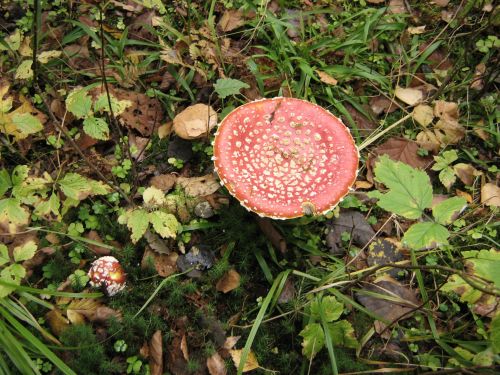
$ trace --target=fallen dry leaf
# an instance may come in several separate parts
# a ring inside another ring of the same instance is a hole
[[[382,239],[379,238],[370,243],[368,247],[368,251],[367,262],[369,266],[375,266],[390,263],[395,263],[401,261],[405,259],[404,255],[400,248],[398,243],[390,238]],[[397,277],[398,273],[401,269],[394,268],[390,268],[385,270],[383,274],[387,274],[393,277]]]
[[[403,138],[394,137],[389,139],[372,151],[376,156],[387,155],[392,159],[396,161],[401,161],[415,168],[419,168],[423,169],[428,166],[432,159],[419,156],[417,152],[419,148],[416,142]]]
[[[450,1],[451,0],[435,0],[432,2],[438,6],[442,7],[446,7]]]
[[[472,166],[472,165],[464,163],[458,163],[452,166],[456,175],[465,185],[470,186],[473,184],[475,177],[480,176],[482,173]]]
[[[228,292],[237,288],[240,284],[241,277],[238,272],[233,269],[230,269],[223,275],[221,279],[219,279],[216,285],[216,290],[224,293],[228,293]]]
[[[373,183],[368,181],[362,180],[357,180],[355,183],[355,188],[358,189],[370,189],[373,185]]]
[[[49,312],[44,316],[51,330],[56,336],[60,336],[61,334],[70,324],[69,320],[64,317],[60,310],[55,308]]]
[[[175,117],[173,121],[173,129],[178,136],[184,139],[190,140],[199,138],[205,136],[207,136],[210,131],[217,123],[217,115],[213,108],[205,104],[198,103],[187,108],[177,115]]]
[[[433,108],[428,105],[422,104],[418,104],[414,109],[412,113],[412,116],[414,120],[424,127],[426,127],[433,121],[434,117],[434,115]]]
[[[228,32],[236,29],[240,27],[244,24],[243,14],[241,11],[234,9],[230,10],[226,10],[219,21],[218,26],[220,30],[224,32]]]
[[[150,183],[150,185],[156,188],[161,190],[165,193],[169,191],[174,186],[177,179],[177,176],[174,174],[161,174],[163,175],[158,175],[151,178]]]
[[[87,244],[88,248],[93,252],[98,255],[109,255],[112,251],[108,248],[93,244]],[[94,241],[98,243],[102,243],[104,244],[102,240],[97,231],[93,230],[92,230],[87,233],[83,236],[87,239]]]
[[[376,236],[374,231],[365,219],[364,215],[359,212],[351,210],[345,210],[340,213],[340,216],[326,223],[329,230],[326,237],[326,241],[332,253],[336,254],[341,252],[342,242],[342,233],[346,232],[350,233],[354,244],[362,248],[366,245]]]
[[[467,203],[472,203],[473,201],[473,199],[472,195],[466,192],[462,191],[458,189],[457,188],[455,192],[457,196],[460,196],[466,199]]]
[[[212,194],[216,192],[220,187],[220,185],[213,174],[209,174],[204,176],[187,178],[185,177],[178,177],[176,184],[182,187],[187,195],[193,197],[204,196]]]
[[[162,334],[161,330],[157,330],[153,335],[149,343],[149,356],[150,354],[149,363],[151,375],[163,375],[163,347]]]
[[[398,99],[407,104],[411,106],[414,106],[419,103],[423,100],[423,95],[422,91],[414,88],[403,88],[399,86],[397,86],[395,91],[395,95]]]
[[[421,34],[425,32],[425,25],[421,26],[411,27],[408,27],[408,33],[412,35],[416,35]]]
[[[163,277],[167,277],[173,274],[177,271],[177,267],[176,263],[178,258],[178,254],[174,252],[167,254],[160,254],[150,250],[147,248],[143,256],[141,263],[141,267],[145,268],[151,265],[153,265],[159,276]]]
[[[316,72],[320,79],[320,81],[329,85],[337,85],[338,81],[333,77],[327,73],[322,71],[316,70]]]
[[[260,367],[258,363],[257,359],[255,355],[251,350],[248,354],[245,364],[244,364],[242,372],[247,372],[256,369]],[[231,356],[233,360],[235,367],[238,368],[239,364],[240,364],[242,351],[243,350],[240,349],[236,350],[229,350]]]
[[[369,103],[372,110],[375,114],[379,115],[382,113],[391,113],[395,111],[398,107],[395,103],[386,97],[382,95],[378,95],[380,96],[373,97],[371,98]]]
[[[242,336],[230,336],[228,337],[227,337],[223,345],[223,348],[227,350],[229,350],[233,348],[241,337]]]
[[[491,207],[493,206],[500,207],[500,188],[496,185],[492,183],[487,183],[482,186],[481,191],[481,203]]]
[[[416,139],[417,144],[421,147],[432,153],[437,154],[441,146],[441,142],[435,132],[431,130],[424,130],[417,134]]]
[[[474,79],[470,86],[470,88],[476,90],[480,90],[484,87],[484,83],[482,78],[486,70],[486,65],[483,63],[481,63],[476,66],[474,74]]]
[[[389,5],[388,7],[390,12],[394,14],[398,14],[407,13],[407,10],[404,3],[404,0],[391,0],[389,1]]]
[[[207,358],[206,364],[210,375],[226,375],[227,373],[227,369],[225,365],[225,363],[221,356],[216,352],[213,355]]]
[[[285,239],[283,235],[275,228],[271,219],[258,216],[255,216],[255,219],[259,227],[262,232],[271,243],[275,249],[279,250],[284,255],[287,251],[287,244]]]
[[[184,358],[187,361],[189,361],[189,355],[186,336],[185,333],[182,337],[180,344],[180,348]]]

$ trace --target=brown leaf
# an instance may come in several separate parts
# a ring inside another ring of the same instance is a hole
[[[216,290],[221,292],[226,293],[239,287],[240,283],[241,276],[233,269],[229,269],[224,275],[221,279],[219,279],[216,285]]]
[[[387,155],[392,159],[396,161],[400,161],[409,165],[415,168],[419,168],[423,169],[427,167],[432,159],[419,156],[417,153],[419,147],[416,142],[403,138],[391,138],[375,149],[373,152],[376,156]]]
[[[159,126],[157,131],[159,139],[162,139],[168,137],[172,132],[173,122],[168,122],[164,124],[160,126]]]
[[[90,321],[98,323],[104,323],[108,321],[109,319],[114,318],[119,321],[121,321],[122,317],[121,313],[118,311],[106,306],[100,306],[96,309],[95,314],[94,314],[90,317],[89,318]]]
[[[233,348],[241,337],[242,336],[230,336],[226,338],[226,339],[223,346],[224,349],[229,350]]]
[[[371,226],[370,226],[362,213],[352,210],[346,210],[340,212],[340,216],[326,223],[329,230],[326,237],[326,242],[332,253],[337,254],[342,252],[342,242],[341,237],[343,232],[346,232],[350,234],[354,244],[362,248],[368,244],[375,237],[375,233]]]
[[[484,87],[484,83],[482,78],[486,70],[486,65],[483,63],[481,63],[476,66],[474,74],[474,79],[470,86],[472,90],[473,89],[476,90],[480,90]]]
[[[316,72],[320,79],[320,81],[329,85],[337,85],[338,81],[333,77],[327,73],[322,71],[316,70]]]
[[[136,136],[132,133],[129,133],[129,144],[131,152],[131,155],[134,160],[141,161],[143,160],[146,154],[146,147],[150,144],[149,142],[149,138],[142,137]]]
[[[287,252],[287,246],[286,241],[282,234],[273,226],[273,221],[268,218],[264,218],[259,216],[255,216],[255,219],[260,229],[273,246],[283,254]]]
[[[51,330],[56,336],[60,336],[61,334],[70,324],[69,320],[64,317],[61,312],[61,311],[56,308],[47,313],[45,316],[47,322]]]
[[[382,95],[378,95],[380,96],[373,97],[371,98],[369,103],[372,110],[375,114],[379,115],[382,113],[391,113],[395,111],[398,107],[396,104],[386,97]]]
[[[185,360],[188,361],[189,361],[189,356],[187,342],[186,335],[184,334],[181,339],[180,346],[181,351]]]
[[[147,230],[144,235],[144,237],[147,241],[152,250],[153,250],[158,253],[163,254],[170,254],[171,250],[168,245],[168,242],[156,234],[152,233],[151,231]]]
[[[388,7],[390,12],[394,14],[398,14],[407,13],[407,9],[406,8],[403,0],[391,0],[389,1],[389,5]]]
[[[475,177],[480,176],[482,173],[473,167],[472,165],[463,163],[458,163],[452,166],[456,175],[465,185],[470,186],[473,184]]]
[[[91,251],[92,250],[95,254],[100,255],[109,255],[112,251],[108,248],[92,244],[87,244],[87,245]],[[93,230],[90,231],[84,235],[85,238],[99,243],[103,243],[103,242],[97,231]]]
[[[251,350],[248,354],[246,361],[243,367],[243,371],[241,372],[246,372],[251,371],[260,367],[258,363],[257,359],[255,355]],[[234,363],[234,364],[237,369],[241,360],[242,350],[229,350],[230,353]]]
[[[465,136],[465,131],[464,127],[455,120],[440,119],[435,126],[434,131],[436,135],[439,138],[441,145],[456,144]]]
[[[433,109],[429,106],[424,104],[418,104],[414,109],[412,113],[412,116],[414,120],[424,127],[426,127],[433,121],[434,117]]]
[[[296,292],[292,278],[287,278],[282,291],[279,296],[277,302],[281,304],[286,303],[294,299],[295,297]]]
[[[241,11],[233,9],[234,10],[229,10],[225,11],[218,24],[219,29],[224,32],[228,32],[236,29],[240,27],[244,24],[243,14]]]
[[[367,262],[370,267],[390,263],[395,263],[404,260],[405,256],[401,250],[398,243],[390,238],[384,239],[377,239],[370,243],[368,249],[368,253]],[[393,277],[397,277],[398,273],[400,270],[396,268],[390,268],[387,270],[385,270],[383,274],[387,274]]]
[[[433,3],[440,7],[446,7],[450,1],[451,0],[433,0]]]
[[[418,307],[420,303],[414,292],[389,276],[382,276],[373,283],[366,283],[362,290],[364,290],[393,298],[397,298],[397,301],[392,301],[371,295],[364,294],[361,292],[357,294],[357,299],[368,309],[377,315],[384,318],[390,322],[394,322],[400,319],[405,319],[410,317],[410,313]]]
[[[482,186],[481,191],[481,203],[491,207],[494,206],[499,207],[500,205],[500,188],[496,185],[492,183],[487,183]]]
[[[35,267],[42,265],[45,261],[47,257],[55,253],[57,251],[53,248],[51,247],[45,247],[37,250],[35,254],[32,258],[27,260],[22,263],[23,266],[26,270],[26,277],[27,277],[31,276],[33,272]]]
[[[216,351],[213,355],[207,358],[206,364],[210,375],[226,375],[227,371],[224,360],[222,358]]]
[[[73,299],[69,304],[66,311],[66,314],[69,320],[73,324],[83,324],[86,318],[92,322],[98,307],[99,307],[103,304],[96,299],[90,298],[85,299]]]
[[[373,130],[378,126],[374,121],[367,117],[357,110],[352,106],[348,104],[345,104],[345,107],[351,116],[358,129],[362,135],[366,134],[370,134],[372,130]],[[365,110],[369,113],[371,112],[371,108],[365,105]]]
[[[425,25],[421,26],[413,27],[408,27],[408,29],[407,30],[410,35],[416,35],[421,34],[425,32]]]
[[[370,189],[373,185],[373,183],[368,181],[361,180],[357,180],[355,183],[355,186],[356,190],[361,189]]]
[[[204,104],[199,103],[187,108],[177,115],[175,117],[173,121],[173,129],[178,136],[184,139],[191,140],[207,136],[210,131],[217,123],[217,115],[213,108]]]
[[[152,260],[155,268],[159,275],[163,277],[167,277],[173,274],[177,271],[177,267],[176,263],[178,258],[178,253],[172,252],[169,254],[159,254],[149,250],[146,250],[143,257],[141,264],[144,267],[150,259]]]
[[[417,144],[421,147],[432,153],[437,154],[440,148],[441,144],[441,143],[439,139],[435,132],[431,130],[424,130],[417,134],[416,139]]]
[[[166,193],[167,192],[174,186],[177,179],[177,176],[174,174],[161,174],[163,175],[158,175],[153,177],[150,181],[150,185],[159,189]]]
[[[220,187],[220,185],[213,174],[209,174],[204,176],[187,178],[185,177],[179,177],[176,183],[181,187],[182,187],[187,195],[193,197],[204,196],[212,194],[216,192]]]
[[[162,334],[161,330],[157,330],[153,335],[149,343],[149,354],[150,356],[149,363],[151,375],[163,375],[163,347]]]
[[[403,88],[399,86],[397,86],[395,91],[395,95],[398,99],[407,104],[411,106],[415,106],[423,100],[423,94],[421,90],[414,88]]]

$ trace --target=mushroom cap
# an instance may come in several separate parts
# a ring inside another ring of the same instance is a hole
[[[91,286],[96,287],[103,287],[108,295],[112,296],[125,288],[126,284],[126,275],[118,260],[111,256],[103,256],[93,262],[89,271],[88,274]]]
[[[262,216],[283,219],[299,217],[304,215],[324,213],[332,209],[348,193],[356,178],[359,159],[359,154],[349,130],[339,119],[318,105],[300,99],[280,97],[276,98],[259,100],[242,105],[228,114],[220,124],[216,133],[214,144],[215,169],[221,180],[233,196],[237,198],[244,207]]]

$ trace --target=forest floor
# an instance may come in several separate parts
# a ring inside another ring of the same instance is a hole
[[[337,0],[211,0],[29,1],[1,0],[0,15],[0,374],[233,374],[245,372],[260,374],[498,373],[500,358],[499,143],[500,6],[489,0]],[[347,125],[360,152],[359,172],[352,191],[330,212],[287,220],[260,218],[248,211],[219,182],[213,166],[213,143],[218,122],[239,106],[254,100],[281,96],[303,99],[323,106]]]

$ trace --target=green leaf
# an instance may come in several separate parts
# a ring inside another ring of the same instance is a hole
[[[0,200],[0,222],[9,222],[15,225],[24,225],[28,224],[29,218],[29,214],[27,210],[21,206],[21,204],[19,200],[15,198],[8,198]]]
[[[57,181],[60,187],[62,192],[69,198],[77,200],[82,200],[86,198],[90,195],[92,191],[92,187],[86,178],[76,173],[68,173],[61,179]]]
[[[436,163],[432,166],[432,170],[438,171],[442,170],[446,168],[452,163],[458,159],[458,155],[456,150],[449,150],[451,151],[447,151],[443,152],[441,156],[434,156],[434,159]]]
[[[3,244],[0,243],[0,266],[1,266],[9,262],[10,260],[8,252],[8,248]]]
[[[440,224],[445,225],[449,224],[453,221],[453,217],[456,213],[461,211],[466,206],[467,202],[465,198],[461,197],[452,197],[441,202],[432,208],[432,212],[435,220]]]
[[[311,314],[314,320],[320,320],[320,303],[323,310],[324,315],[327,322],[331,322],[338,319],[341,315],[343,311],[344,307],[343,303],[336,300],[335,296],[326,296],[321,299],[321,303],[318,298],[314,299],[311,304]]]
[[[298,334],[303,337],[302,346],[302,352],[308,359],[312,359],[323,347],[325,343],[325,338],[324,334],[323,329],[319,323],[310,323],[305,326],[305,328]]]
[[[418,250],[448,244],[449,231],[440,224],[433,222],[423,222],[421,223],[416,223],[409,228],[404,235],[403,240],[403,244],[413,249]]]
[[[401,162],[396,162],[392,160],[384,154],[376,165],[374,169],[376,180],[382,183],[390,190],[386,194],[375,193],[379,198],[378,205],[385,210],[395,213],[409,219],[416,219],[420,217],[425,209],[431,206],[432,200],[432,188],[429,177],[424,171],[413,168]]]
[[[84,132],[93,138],[99,140],[105,140],[109,139],[109,129],[108,125],[105,120],[91,116],[85,118],[83,122],[83,128]]]
[[[443,185],[443,187],[444,185],[448,191],[452,185],[456,182],[456,176],[453,168],[449,167],[446,167],[440,171],[439,175],[439,179]]]
[[[349,321],[345,320],[340,321],[328,324],[328,329],[332,338],[333,344],[337,346],[342,346],[350,348],[358,348],[359,344],[356,338],[354,329]]]
[[[131,239],[134,244],[143,236],[147,229],[149,225],[149,215],[147,211],[141,209],[137,209],[126,213],[126,220],[127,226],[131,231]]]
[[[43,201],[38,204],[35,208],[35,209],[34,213],[39,216],[47,216],[51,214],[52,212],[58,219],[61,216],[59,211],[60,207],[60,200],[57,194],[53,192],[48,200]]]
[[[246,83],[236,79],[228,78],[219,78],[214,85],[214,88],[219,97],[222,99],[226,98],[227,96],[239,94],[241,89],[251,87]]]
[[[29,135],[43,130],[43,126],[39,119],[29,113],[14,113],[11,117],[11,121],[16,127],[19,133],[18,138],[20,139],[25,138]]]
[[[0,169],[0,197],[4,195],[12,186],[11,178],[10,177],[9,172],[5,169]]]
[[[180,225],[175,216],[171,214],[166,213],[162,211],[154,211],[149,214],[149,219],[155,231],[159,234],[164,238],[175,238],[180,228]]]
[[[13,284],[20,285],[21,279],[25,276],[26,272],[24,268],[19,264],[13,264],[3,269],[0,273],[0,279]],[[16,289],[9,286],[0,285],[0,299],[6,296]]]
[[[24,261],[32,258],[35,254],[36,253],[37,247],[36,243],[32,240],[31,240],[20,246],[15,247],[13,251],[13,256],[15,261],[18,262]]]
[[[26,165],[17,165],[12,172],[12,185],[15,186],[21,185],[24,181],[25,180],[27,179],[29,171],[29,167]]]
[[[481,250],[465,251],[461,253],[464,258],[468,273],[476,275],[483,279],[493,282],[496,288],[500,288],[500,251],[492,249],[488,250]]]
[[[31,79],[33,76],[32,64],[32,60],[25,60],[21,62],[21,64],[17,67],[16,71],[15,76],[16,79]]]
[[[494,353],[499,354],[500,352],[500,314],[496,313],[498,314],[492,319],[489,330],[489,339]]]
[[[91,188],[91,195],[104,195],[110,193],[112,189],[107,185],[101,181],[91,180],[93,179],[87,179],[87,181]]]
[[[460,296],[460,300],[464,302],[473,303],[477,301],[481,297],[482,293],[478,290],[475,289],[464,280],[458,275],[454,274],[449,277],[446,283],[442,286],[441,290],[444,292],[454,292]]]
[[[111,106],[114,115],[117,116],[123,113],[126,109],[132,105],[132,102],[129,100],[118,100],[114,95],[110,94],[110,98]],[[94,111],[96,112],[100,111],[109,112],[109,105],[108,98],[106,93],[101,93],[96,100],[94,104]]]
[[[86,117],[91,114],[92,102],[91,98],[87,95],[87,90],[82,88],[78,88],[80,89],[76,89],[69,93],[65,101],[67,110],[71,112],[77,118],[82,118]]]

